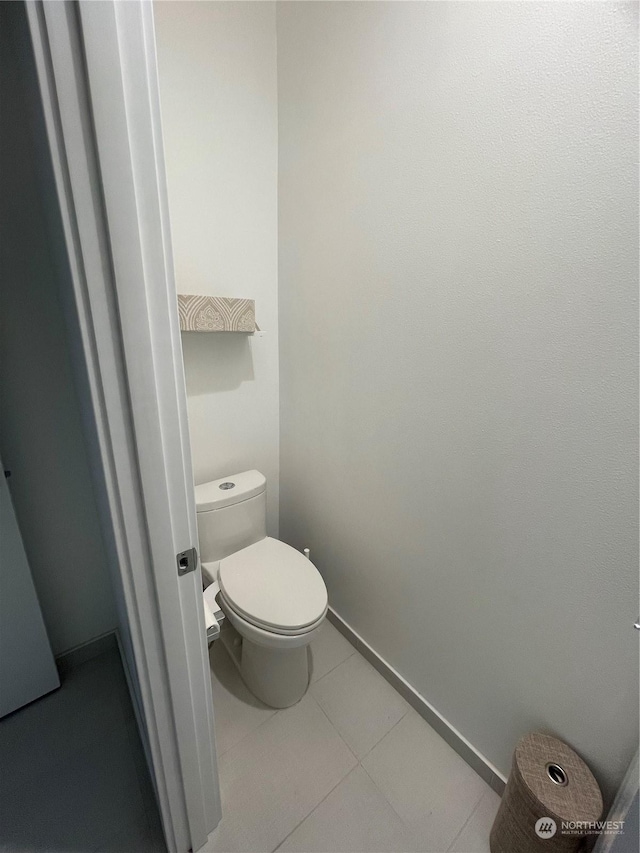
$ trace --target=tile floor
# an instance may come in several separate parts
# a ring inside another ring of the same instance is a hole
[[[162,853],[166,851],[153,792],[118,651],[113,649],[64,674],[59,689],[0,720],[0,850],[15,853],[94,853]]]
[[[345,639],[328,621],[312,646],[313,671],[311,689],[298,705],[278,712],[264,706],[246,690],[223,646],[216,642],[210,652],[224,818],[203,849],[209,853],[292,851],[299,853],[362,853],[422,851],[426,853],[488,853],[488,833],[500,799]],[[60,689],[0,721],[0,851],[66,853],[162,853],[165,849],[153,794],[118,653],[113,650],[67,673]]]
[[[292,708],[278,711],[265,707],[246,690],[221,642],[213,644],[210,654],[223,810],[223,819],[203,850],[212,853],[295,851],[299,853],[362,853],[422,851],[426,853],[489,853],[488,835],[500,798],[398,694],[328,621],[312,645],[313,674],[311,687],[302,701]]]

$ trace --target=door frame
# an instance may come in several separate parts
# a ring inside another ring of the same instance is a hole
[[[123,647],[128,664],[169,851],[199,850],[221,815],[210,677],[203,610],[200,562],[195,571],[178,577],[175,554],[198,545],[183,367],[170,237],[152,9],[149,0],[57,2],[27,1],[27,11],[72,281],[75,323],[85,364],[90,430],[102,493],[101,510],[111,543],[113,576],[120,599]]]

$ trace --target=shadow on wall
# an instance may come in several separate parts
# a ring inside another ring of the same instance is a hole
[[[254,377],[253,361],[249,337],[243,334],[225,333],[182,332],[181,334],[188,396],[206,395],[236,389],[245,381],[252,381]]]

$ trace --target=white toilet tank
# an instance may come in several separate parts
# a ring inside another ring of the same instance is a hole
[[[258,470],[251,470],[195,486],[195,491],[200,557],[201,563],[218,561],[266,537],[266,478]]]

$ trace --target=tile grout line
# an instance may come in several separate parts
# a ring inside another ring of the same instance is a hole
[[[338,664],[332,669],[316,681],[310,682],[306,692],[300,700],[292,706],[286,708],[270,709],[274,712],[263,719],[253,728],[248,731],[237,741],[222,752],[218,752],[218,758],[220,758],[228,753],[245,740],[249,736],[256,731],[267,722],[284,711],[288,710],[301,702],[307,695],[311,696],[327,717],[326,714],[317,701],[311,694],[311,690],[312,684],[316,684],[342,664]],[[349,655],[350,656],[340,663],[343,663],[353,655]],[[214,724],[215,722],[215,703],[214,705]],[[327,718],[333,727],[334,724]],[[350,749],[346,743],[344,744]],[[357,761],[357,756],[354,756]],[[357,651],[354,649],[354,653]]]
[[[352,646],[352,652],[345,658],[321,676],[320,678],[310,681],[308,689],[311,689],[312,684],[317,684],[320,682],[344,663],[348,660],[355,654],[360,654],[356,648]]]
[[[308,689],[303,698],[308,697],[316,706],[321,712],[326,719],[338,738],[344,745],[356,762],[355,766],[350,768],[346,774],[340,779],[336,783],[327,793],[291,830],[272,850],[271,853],[275,853],[279,848],[289,837],[327,798],[359,765],[358,759],[337,730],[332,722],[317,701],[311,694]],[[290,709],[275,709],[273,714],[264,720],[257,726],[245,735],[235,744],[222,754],[226,754],[232,750],[241,743],[251,734],[257,731],[260,727],[283,711]]]
[[[238,745],[244,741],[249,735],[256,731],[269,720],[282,711],[289,710],[286,708],[282,709],[272,709],[273,713],[264,719],[253,728],[245,733],[237,742],[230,746],[222,752],[218,751],[218,758],[220,758],[228,753]],[[318,683],[344,663],[357,653],[364,658],[361,654],[351,642],[345,637],[344,639],[348,642],[352,650],[350,654],[345,658],[325,673],[318,679],[314,681],[310,681],[305,695],[311,694],[311,689],[312,685]],[[223,645],[223,649],[226,655],[230,658],[229,653]],[[237,676],[242,680],[240,675],[236,668],[235,672],[239,675]],[[318,707],[321,707],[315,698],[313,697]],[[215,723],[215,702],[214,704],[214,725]],[[213,668],[210,663],[209,669],[213,672]],[[345,742],[346,747],[352,752],[352,751]],[[327,716],[323,709],[321,708],[326,717]],[[333,723],[329,720],[329,721],[333,727]],[[358,760],[357,756],[353,756]],[[340,634],[341,637],[345,635]],[[264,706],[268,708],[270,706]],[[332,625],[332,627],[336,627]]]
[[[390,729],[383,734],[367,751],[361,758],[355,754],[351,748],[346,742],[329,716],[318,699],[314,695],[313,697],[316,703],[323,712],[339,736],[345,743],[359,763],[370,754],[370,753],[404,718],[412,708],[410,704],[404,699],[392,685],[391,686],[404,703],[406,707],[400,718],[392,725]],[[322,680],[348,661],[356,654],[367,664],[388,684],[384,678],[375,669],[360,651],[354,647],[353,653],[312,684],[319,684]],[[312,683],[309,683],[308,693],[311,694]]]
[[[386,737],[392,733],[412,709],[408,702],[407,709],[401,718],[392,727],[362,758],[358,764],[365,773],[380,794],[400,820],[403,826],[410,832],[412,836],[416,834],[395,808],[362,763],[367,757]],[[447,853],[453,846],[477,810],[486,792],[482,790],[478,799],[471,810],[459,831],[458,831],[447,849]]]
[[[365,758],[367,758],[372,751],[393,731],[402,721],[407,715],[411,709],[407,702],[407,707],[402,715],[391,727],[385,734],[380,737],[380,738],[359,760],[360,764]]]
[[[360,766],[368,778],[394,813],[398,818],[405,829],[414,837],[416,834],[412,827],[411,828],[395,808],[373,778],[368,772],[365,766],[361,762],[359,766]],[[396,726],[394,726],[388,734],[390,734]],[[398,725],[400,721],[395,725]],[[384,738],[380,739],[384,741]]]
[[[358,764],[349,770],[347,774],[334,785],[327,793],[308,813],[278,844],[270,853],[275,853],[298,828],[317,810],[336,789],[343,782],[360,766]]]
[[[368,643],[330,605],[327,618],[334,626],[380,674],[431,727],[500,797],[504,793],[507,778],[481,753],[403,676],[392,666]]]
[[[233,749],[238,745],[243,742],[245,738],[261,727],[265,723],[270,719],[281,712],[288,710],[287,708],[277,709],[272,709],[273,713],[264,719],[253,728],[245,733],[237,742],[232,745],[222,752],[218,751],[218,759],[225,755]],[[305,695],[310,694],[312,685],[318,683],[322,680],[328,675],[349,659],[356,653],[360,654],[356,648],[351,643],[347,638],[343,638],[350,644],[352,650],[350,654],[345,658],[325,673],[318,679],[314,681],[310,681]],[[223,645],[223,649],[226,655],[230,658],[229,653]],[[242,680],[239,673],[236,668],[235,671],[238,675],[241,681]],[[215,702],[214,704],[214,725],[215,723]],[[213,668],[210,662],[209,668],[213,672]],[[319,705],[314,696],[314,701]],[[356,761],[358,756],[353,756],[356,757]],[[267,708],[270,706],[264,706]],[[332,627],[336,627],[332,625]],[[339,636],[343,636],[342,634]]]
[[[223,751],[217,750],[217,756],[219,760],[247,738],[251,734],[258,729],[282,710],[287,709],[271,709],[273,713],[263,719],[253,728],[246,732],[240,739]],[[242,679],[226,648],[222,644],[222,648],[234,668],[233,671],[244,685]],[[213,706],[214,714],[214,731],[216,726],[216,709],[214,700]],[[210,661],[209,666],[210,673],[213,673],[213,668]],[[231,693],[221,682],[219,682],[221,687]],[[213,680],[212,682],[212,699],[213,697]],[[265,709],[270,707],[265,705]],[[216,746],[217,749],[217,741]]]
[[[369,773],[363,763],[379,744],[404,720],[411,709],[422,717],[393,684],[389,685],[403,698],[405,707],[401,716],[360,758],[341,734],[320,702],[312,692],[314,684],[319,684],[343,665],[348,663],[356,652],[367,663],[380,675],[384,678],[380,672],[362,652],[348,640],[350,647],[350,651],[348,655],[325,672],[320,678],[309,682],[307,694],[312,699],[315,706],[319,708],[334,733],[347,749],[356,762],[299,821],[272,849],[272,853],[277,853],[291,836],[314,814],[335,791],[344,782],[359,768],[363,770],[367,779],[371,782],[374,788],[397,817],[401,824],[414,840],[418,843],[420,837],[412,826],[405,821]],[[451,852],[477,813],[485,795],[484,789],[479,795],[464,821],[446,849],[447,853]],[[273,711],[220,755],[225,755],[244,742],[246,738],[258,731],[263,725],[286,709],[267,709]]]
[[[344,740],[339,732],[318,701],[312,696],[315,703],[320,709],[340,739],[351,753],[357,762],[356,766],[350,769],[348,773],[340,780],[333,787],[326,795],[291,831],[279,844],[272,853],[276,853],[279,848],[299,826],[317,810],[317,809],[338,786],[348,778],[356,769],[360,768],[366,775],[392,810],[398,817],[402,824],[409,830],[408,826],[370,776],[362,764],[362,760],[368,756],[373,749],[389,735],[409,712],[410,708],[409,705],[401,718],[380,739],[366,754],[363,759],[359,759]]]
[[[319,703],[311,693],[309,684],[307,691],[300,701],[307,696],[321,712],[331,727],[335,734],[352,756],[356,762],[355,766],[351,767],[345,775],[340,779],[336,783],[327,793],[291,830],[272,850],[271,853],[275,853],[280,847],[289,837],[306,819],[312,815],[315,811],[330,795],[360,764],[358,757],[357,757],[338,731],[335,726]],[[290,710],[286,708],[284,709],[274,709],[274,713],[269,716],[249,732],[248,732],[235,744],[219,756],[225,755],[241,744],[247,737],[255,732],[267,722],[284,711]],[[215,718],[215,705],[214,707],[214,720]],[[354,653],[358,650],[354,649]]]
[[[313,701],[320,710],[338,737],[344,744],[356,761],[356,765],[347,772],[331,789],[279,843],[271,853],[275,853],[285,842],[319,807],[341,783],[345,781],[356,769],[361,768],[366,775],[405,827],[406,823],[396,811],[383,793],[378,787],[362,765],[361,761],[368,756],[373,749],[387,737],[409,712],[410,708],[409,704],[401,717],[368,751],[361,759],[355,754],[349,745],[344,739],[322,706],[309,690],[307,694]],[[351,655],[340,663],[343,663],[353,655]],[[357,653],[356,648],[353,653]],[[338,664],[335,669],[342,664]]]
[[[374,750],[404,720],[411,710],[423,717],[402,694],[394,684],[389,684],[404,702],[405,708],[399,719],[360,757],[354,751],[342,735],[320,702],[312,692],[313,686],[326,678],[353,658],[356,653],[367,663],[388,683],[389,681],[367,658],[360,649],[355,646],[345,637],[351,648],[350,654],[314,681],[310,681],[305,695],[309,697],[320,711],[337,737],[354,759],[355,763],[298,822],[271,850],[271,853],[277,853],[286,842],[323,804],[336,790],[344,782],[360,767],[367,778],[416,843],[419,843],[419,837],[413,827],[405,821],[369,773],[363,763]],[[477,812],[486,792],[482,790],[467,816],[447,848],[447,853],[451,851]],[[225,755],[244,742],[248,737],[256,732],[267,722],[288,709],[272,709],[272,713],[260,722],[220,755]],[[446,739],[439,735],[446,743]]]
[[[309,697],[320,710],[329,723],[332,728],[335,732],[337,736],[354,758],[359,765],[360,761],[358,757],[353,751],[349,745],[342,736],[324,709],[316,698],[309,691],[305,695]]]
[[[472,809],[470,813],[462,826],[456,835],[447,849],[447,853],[452,850],[453,847],[475,814],[479,807],[480,803],[484,797],[486,791],[482,791],[478,800]]]
[[[245,741],[244,740],[255,732],[267,722],[272,719],[281,712],[289,709],[272,709],[273,713],[263,719],[254,727],[243,734],[241,738],[222,752],[217,751],[217,756],[219,760]],[[214,703],[214,727],[215,725],[215,705]]]
[[[331,727],[335,734],[355,760],[356,764],[340,779],[336,783],[318,803],[308,812],[272,850],[271,853],[275,853],[298,828],[318,809],[340,784],[346,780],[356,769],[361,768],[365,774],[398,818],[403,826],[414,836],[414,833],[399,814],[362,765],[362,761],[398,726],[411,710],[411,705],[401,696],[406,706],[401,716],[381,738],[360,758],[354,752],[338,730],[323,707],[312,693],[311,689],[313,685],[317,684],[357,654],[366,662],[370,664],[362,653],[348,641],[352,648],[351,653],[328,671],[320,678],[315,681],[310,682],[304,698],[308,697],[320,711]],[[280,713],[290,709],[274,709],[274,713],[270,715],[242,737],[237,743],[225,750],[220,756],[225,755],[241,744],[246,738]]]

